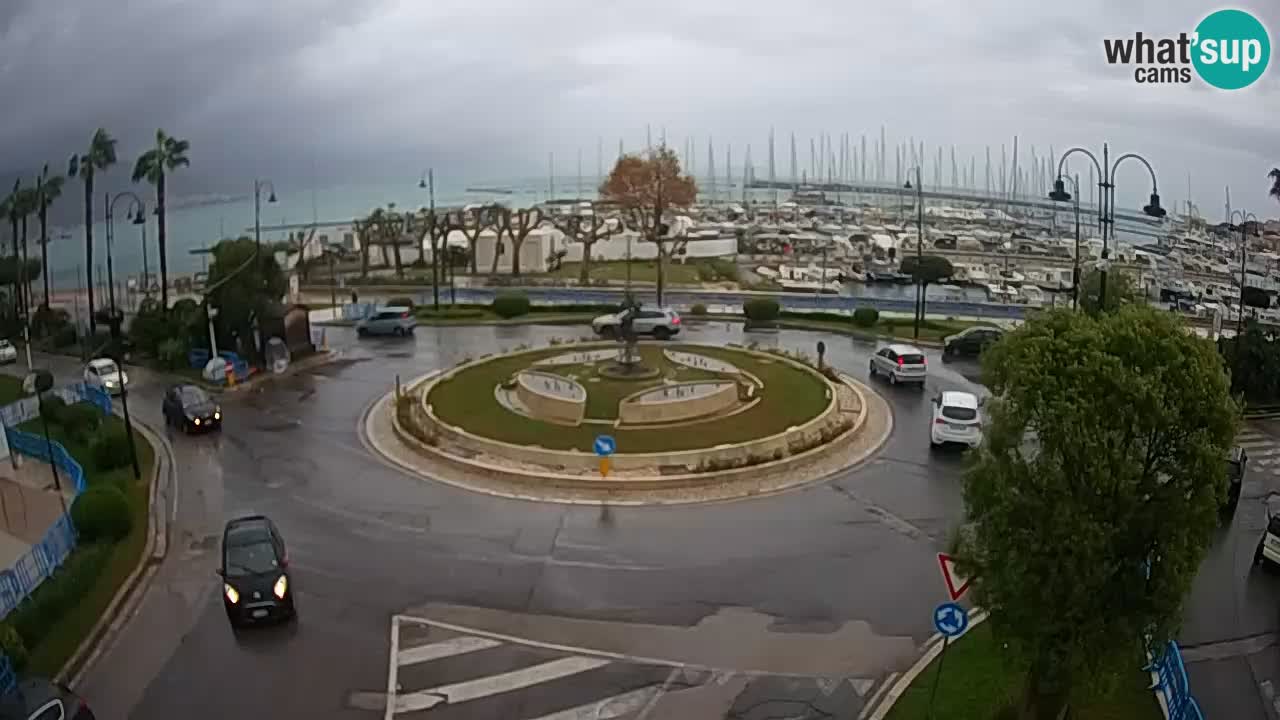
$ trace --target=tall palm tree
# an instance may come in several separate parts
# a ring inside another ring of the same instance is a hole
[[[133,170],[132,179],[134,183],[145,180],[156,187],[158,226],[158,238],[161,284],[161,306],[164,311],[168,311],[167,290],[166,205],[166,175],[180,167],[190,166],[186,153],[189,148],[189,142],[171,137],[160,128],[156,132],[156,145],[139,157]]]
[[[94,334],[96,326],[92,281],[93,267],[93,200],[95,175],[99,170],[103,171],[117,162],[116,149],[116,141],[104,128],[98,128],[93,135],[87,151],[81,155],[73,155],[70,160],[68,175],[82,179],[84,191],[85,265],[89,281],[88,308],[90,336]]]
[[[1272,185],[1269,191],[1269,195],[1280,202],[1280,168],[1274,168],[1267,174],[1272,183]]]
[[[37,201],[36,209],[40,226],[41,257],[43,286],[43,305],[48,308],[50,301],[50,274],[48,270],[48,259],[47,248],[49,240],[47,233],[47,211],[49,207],[61,194],[65,178],[60,175],[50,176],[47,162],[43,167],[41,174],[38,178],[35,190]]]
[[[38,197],[33,187],[18,189],[15,184],[16,193],[15,208],[21,224],[20,238],[21,242],[21,262],[19,267],[20,287],[19,291],[20,307],[23,315],[29,317],[30,311],[31,290],[28,269],[28,228],[27,223],[29,216],[37,210]]]
[[[19,196],[21,183],[20,179],[15,181],[14,189],[0,204],[0,213],[9,220],[11,228],[11,242],[13,265],[16,271],[18,260],[18,243],[19,221],[18,213],[20,200]],[[13,315],[16,319],[19,315],[18,296],[18,275],[15,270],[13,277],[12,289],[9,300],[12,304]]]

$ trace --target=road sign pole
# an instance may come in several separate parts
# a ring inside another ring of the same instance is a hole
[[[927,716],[928,720],[933,720],[934,714],[934,702],[939,685],[945,659],[950,643],[950,636],[944,636],[944,644],[938,660],[938,667],[936,671],[930,694]]]

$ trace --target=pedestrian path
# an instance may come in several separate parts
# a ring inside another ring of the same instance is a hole
[[[475,631],[406,615],[392,618],[385,720],[450,720],[496,718],[504,720],[660,720],[689,717],[702,719],[787,717],[799,720],[855,715],[874,686],[870,680],[785,677],[744,673],[641,659]]]
[[[1245,450],[1248,456],[1248,472],[1253,473],[1257,472],[1280,476],[1280,439],[1274,437],[1247,425],[1237,436],[1237,444]]]

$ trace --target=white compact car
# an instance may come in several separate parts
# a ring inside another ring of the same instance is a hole
[[[85,383],[102,389],[112,395],[118,395],[129,381],[127,374],[110,358],[96,358],[87,364],[83,375]]]
[[[15,346],[7,339],[0,339],[0,364],[5,364],[17,362],[18,354]]]
[[[982,441],[981,416],[981,403],[975,395],[965,392],[947,391],[941,393],[933,399],[933,409],[930,427],[930,447],[939,447],[946,444],[961,444],[975,449]]]
[[[887,378],[890,384],[913,383],[923,388],[927,378],[927,363],[924,353],[917,347],[905,344],[890,344],[877,351],[870,360],[869,373],[871,377],[880,376]]]

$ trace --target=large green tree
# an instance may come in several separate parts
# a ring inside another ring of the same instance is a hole
[[[10,257],[13,265],[16,269],[18,263],[19,231],[19,211],[21,184],[20,179],[15,182],[13,191],[0,202],[0,211],[9,220],[11,229],[11,252]],[[9,298],[12,304],[12,311],[15,318],[20,314],[18,289],[20,280],[18,275],[14,275],[7,283],[13,285]]]
[[[161,283],[161,306],[166,312],[169,306],[168,301],[166,204],[166,177],[178,168],[189,166],[187,154],[190,142],[171,137],[162,129],[157,129],[155,139],[155,146],[145,152],[137,159],[132,175],[132,180],[136,183],[144,180],[156,188],[156,211],[158,218],[158,242]]]
[[[215,324],[219,331],[220,346],[236,347],[241,354],[255,358],[260,356],[253,334],[257,319],[262,316],[269,306],[279,303],[289,286],[284,273],[271,253],[259,253],[252,238],[242,237],[235,240],[222,240],[213,249],[214,263],[210,266],[206,299],[209,305],[218,310]]]
[[[960,545],[962,570],[974,579],[975,600],[990,612],[993,629],[1027,679],[1020,718],[1057,718],[1075,693],[1116,670],[1130,672],[1139,663],[1144,642],[1160,643],[1172,637],[1180,619],[1183,601],[1212,537],[1226,493],[1225,455],[1235,433],[1240,411],[1230,396],[1223,365],[1212,343],[1189,332],[1175,315],[1132,304],[1111,313],[1092,315],[1060,309],[1037,315],[983,355],[983,371],[991,389],[985,439],[965,477],[965,506],[971,525]]]
[[[1280,168],[1274,168],[1269,171],[1268,176],[1272,186],[1269,189],[1269,195],[1280,203]]]
[[[34,188],[20,188],[15,184],[15,207],[20,220],[20,238],[22,263],[19,268],[29,267],[28,240],[28,218],[38,211],[39,197]],[[31,282],[34,278],[28,275],[20,278],[18,295],[20,312],[25,315],[29,315],[32,311],[31,304]]]
[[[37,201],[37,211],[40,227],[41,263],[43,267],[48,267],[48,252],[47,215],[48,209],[61,194],[64,182],[64,178],[60,175],[50,175],[48,165],[44,164],[40,175],[37,179],[35,190]],[[50,276],[46,271],[43,275],[43,305],[47,307],[50,303]]]
[[[117,162],[116,149],[116,141],[104,128],[98,128],[91,138],[87,150],[82,154],[71,155],[68,172],[69,177],[79,177],[82,182],[84,193],[85,265],[90,288],[92,288],[93,265],[93,199],[96,174],[100,171],[104,171]],[[88,295],[88,307],[90,336],[96,332],[95,303],[94,294],[91,289]]]
[[[1134,301],[1137,296],[1137,289],[1132,275],[1127,272],[1114,270],[1107,273],[1106,310],[1111,311]],[[1101,272],[1094,268],[1085,274],[1081,284],[1079,296],[1079,305],[1087,312],[1093,313],[1098,311],[1101,288]]]
[[[952,264],[947,258],[937,255],[906,255],[902,260],[900,266],[900,272],[911,276],[914,282],[920,285],[920,302],[918,306],[919,314],[917,320],[922,321],[926,313],[926,294],[928,285],[951,277],[954,273],[954,268]]]

